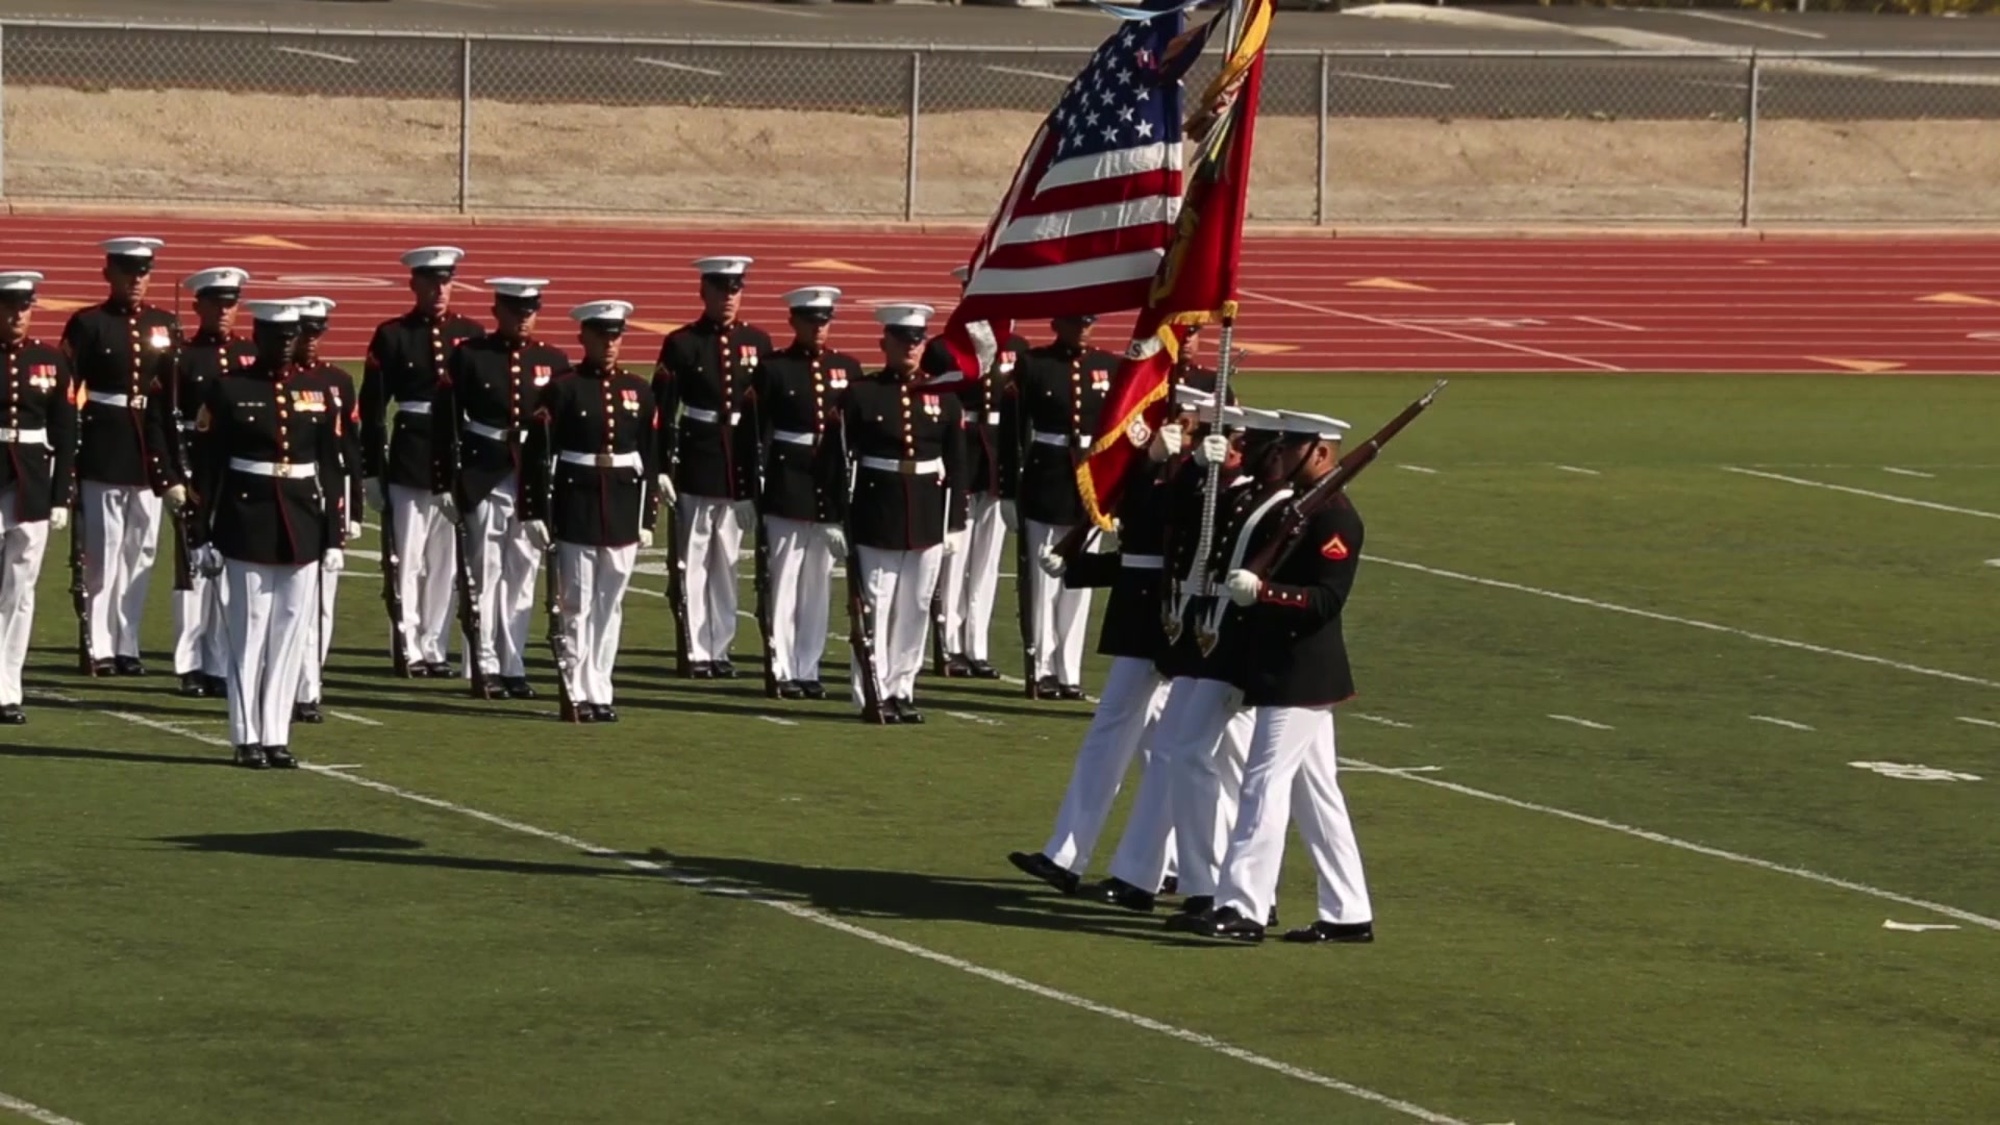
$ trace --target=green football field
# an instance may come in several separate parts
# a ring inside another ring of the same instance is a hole
[[[1012,871],[1005,853],[1043,846],[1089,707],[1025,701],[1014,685],[921,681],[922,728],[863,728],[843,703],[766,703],[755,678],[709,686],[671,679],[672,630],[656,565],[629,600],[617,727],[558,725],[543,647],[536,702],[477,705],[454,685],[389,679],[376,564],[351,556],[323,726],[295,729],[296,774],[230,769],[221,705],[172,695],[163,565],[145,681],[76,678],[64,536],[50,544],[29,671],[31,721],[0,745],[0,1107],[82,1123],[1143,1121],[1531,1123],[1993,1123],[2000,1109],[2000,383],[1972,378],[1463,377],[1351,490],[1370,531],[1346,625],[1362,693],[1338,719],[1345,783],[1377,903],[1373,946],[1217,946],[1169,935],[1162,921],[1064,898]],[[1369,431],[1432,381],[1385,376],[1246,378],[1247,402],[1329,411]],[[1310,919],[1311,875],[1295,845],[1278,905],[1288,925]],[[1003,667],[1019,673],[1010,579],[995,624]],[[746,619],[736,653],[753,666],[757,632]]]

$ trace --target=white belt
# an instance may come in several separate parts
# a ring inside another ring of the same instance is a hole
[[[816,440],[816,435],[809,433],[775,430],[772,435],[774,441],[803,446],[812,446]]]
[[[0,443],[13,444],[47,445],[47,429],[38,429],[28,430],[8,428],[0,428]]]
[[[130,396],[120,393],[109,393],[94,391],[88,391],[87,396],[88,402],[115,407],[145,408],[146,396],[142,394]]]
[[[921,461],[899,460],[867,456],[858,458],[860,466],[867,469],[916,475],[943,475],[944,463],[940,457]]]
[[[291,479],[309,479],[317,473],[317,465],[307,463],[251,461],[232,457],[227,464],[230,470],[260,476]]]
[[[431,402],[422,400],[396,400],[399,415],[429,415],[431,411]]]
[[[1150,570],[1164,570],[1164,557],[1160,555],[1122,555],[1121,560],[1122,566],[1129,569]]]
[[[1032,432],[1033,443],[1055,446],[1068,446],[1071,441],[1071,435],[1046,432],[1037,430]]]
[[[643,463],[639,453],[635,452],[609,453],[584,453],[565,450],[557,454],[558,461],[568,464],[596,468],[610,468],[619,467],[642,471]]]
[[[720,416],[718,411],[688,406],[683,406],[683,412],[686,417],[693,420],[712,424],[719,422]],[[733,411],[729,415],[729,424],[734,425],[740,423],[741,413]]]
[[[986,423],[990,425],[997,425],[1001,423],[1002,417],[1001,412],[997,411],[988,411],[985,416]]]
[[[467,432],[497,442],[506,443],[513,439],[513,434],[508,430],[489,426],[469,420],[464,420],[464,427]]]

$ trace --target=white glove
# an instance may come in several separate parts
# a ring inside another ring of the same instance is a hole
[[[446,521],[456,526],[461,523],[461,514],[458,510],[454,496],[449,492],[435,493],[436,502],[440,513]]]
[[[837,558],[844,559],[848,552],[848,545],[844,529],[837,525],[826,525],[826,533],[831,553]]]
[[[329,573],[338,573],[344,568],[344,552],[338,548],[330,548],[324,552],[321,562],[322,571]]]
[[[1150,459],[1155,462],[1163,462],[1180,453],[1185,445],[1185,433],[1182,427],[1177,424],[1168,424],[1160,428],[1155,434],[1148,451]]]
[[[218,550],[212,545],[204,545],[197,548],[191,561],[196,570],[204,576],[212,578],[220,575],[223,569],[223,558]]]
[[[1226,579],[1225,585],[1232,602],[1239,606],[1249,606],[1256,601],[1263,583],[1257,575],[1246,569],[1232,570]]]
[[[531,547],[537,552],[546,552],[552,541],[549,529],[545,522],[538,520],[530,520],[523,524],[524,534]],[[642,545],[650,545],[650,534],[642,529],[640,534]]]
[[[349,521],[345,529],[345,541],[354,541],[359,539],[364,531],[363,525],[358,521]]]
[[[947,532],[943,543],[945,556],[950,557],[962,554],[967,550],[969,542],[969,531],[964,530],[953,532]]]
[[[1230,447],[1227,437],[1219,434],[1212,434],[1204,438],[1196,454],[1196,460],[1204,466],[1221,466],[1228,458]]]
[[[385,487],[381,478],[366,478],[365,489],[369,505],[378,513],[387,510],[387,503]]]
[[[1066,570],[1066,561],[1050,547],[1044,547],[1039,557],[1039,564],[1044,573],[1051,578],[1060,578]]]
[[[652,531],[641,527],[638,534],[638,544],[643,549],[650,549],[654,543],[654,536]]]
[[[1114,517],[1109,530],[1100,531],[1098,550],[1103,553],[1115,553],[1121,548],[1122,521]]]
[[[169,508],[177,510],[182,508],[187,504],[188,490],[184,485],[176,484],[169,487],[164,494],[165,503]]]
[[[70,510],[66,507],[53,507],[49,519],[50,529],[54,531],[62,531],[68,528],[70,520]]]
[[[664,505],[670,507],[676,504],[678,496],[671,474],[661,473],[656,477],[656,484]]]

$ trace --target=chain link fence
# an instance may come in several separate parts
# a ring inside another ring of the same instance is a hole
[[[386,208],[901,219],[980,219],[989,214],[1035,128],[1088,55],[1077,49],[962,48],[459,36],[0,22],[0,195],[10,199],[275,204],[321,209]],[[1254,157],[1252,220],[1301,224],[1625,224],[1997,222],[2000,209],[2000,54],[1672,54],[1644,52],[1272,51]],[[1192,91],[1212,73],[1212,57],[1187,80]]]

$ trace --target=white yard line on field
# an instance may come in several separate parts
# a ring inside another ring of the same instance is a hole
[[[1578,474],[1589,475],[1601,475],[1599,471],[1587,468],[1562,464],[1556,464],[1555,468],[1562,471]]]
[[[1926,509],[1990,519],[2000,520],[2000,513],[1943,504],[1914,498],[1735,466],[1723,466],[1724,471],[1754,477],[1849,494]]]
[[[1882,657],[1763,634],[1695,619],[1636,608],[1503,580],[1491,579],[1377,555],[1370,558],[1374,563],[1493,588],[1513,591],[1587,607],[1734,636],[1760,643],[1845,659],[1954,682],[1990,688],[2000,688],[2000,681],[1917,665]]]
[[[1612,726],[1573,716],[1562,714],[1551,713],[1546,716],[1551,719],[1595,730],[1604,731],[1615,730]]]
[[[0,1110],[6,1110],[45,1125],[80,1125],[79,1122],[34,1104],[0,1092]]]
[[[1965,723],[1985,727],[1996,729],[2000,729],[2000,722],[1980,718],[1965,716],[1960,716],[1957,720]]]
[[[1765,715],[1750,715],[1751,720],[1795,730],[1810,732],[1816,729],[1811,726],[1803,723]]]
[[[1882,471],[1892,474],[1923,479],[1934,479],[1936,474],[1892,466],[1884,466]]]

